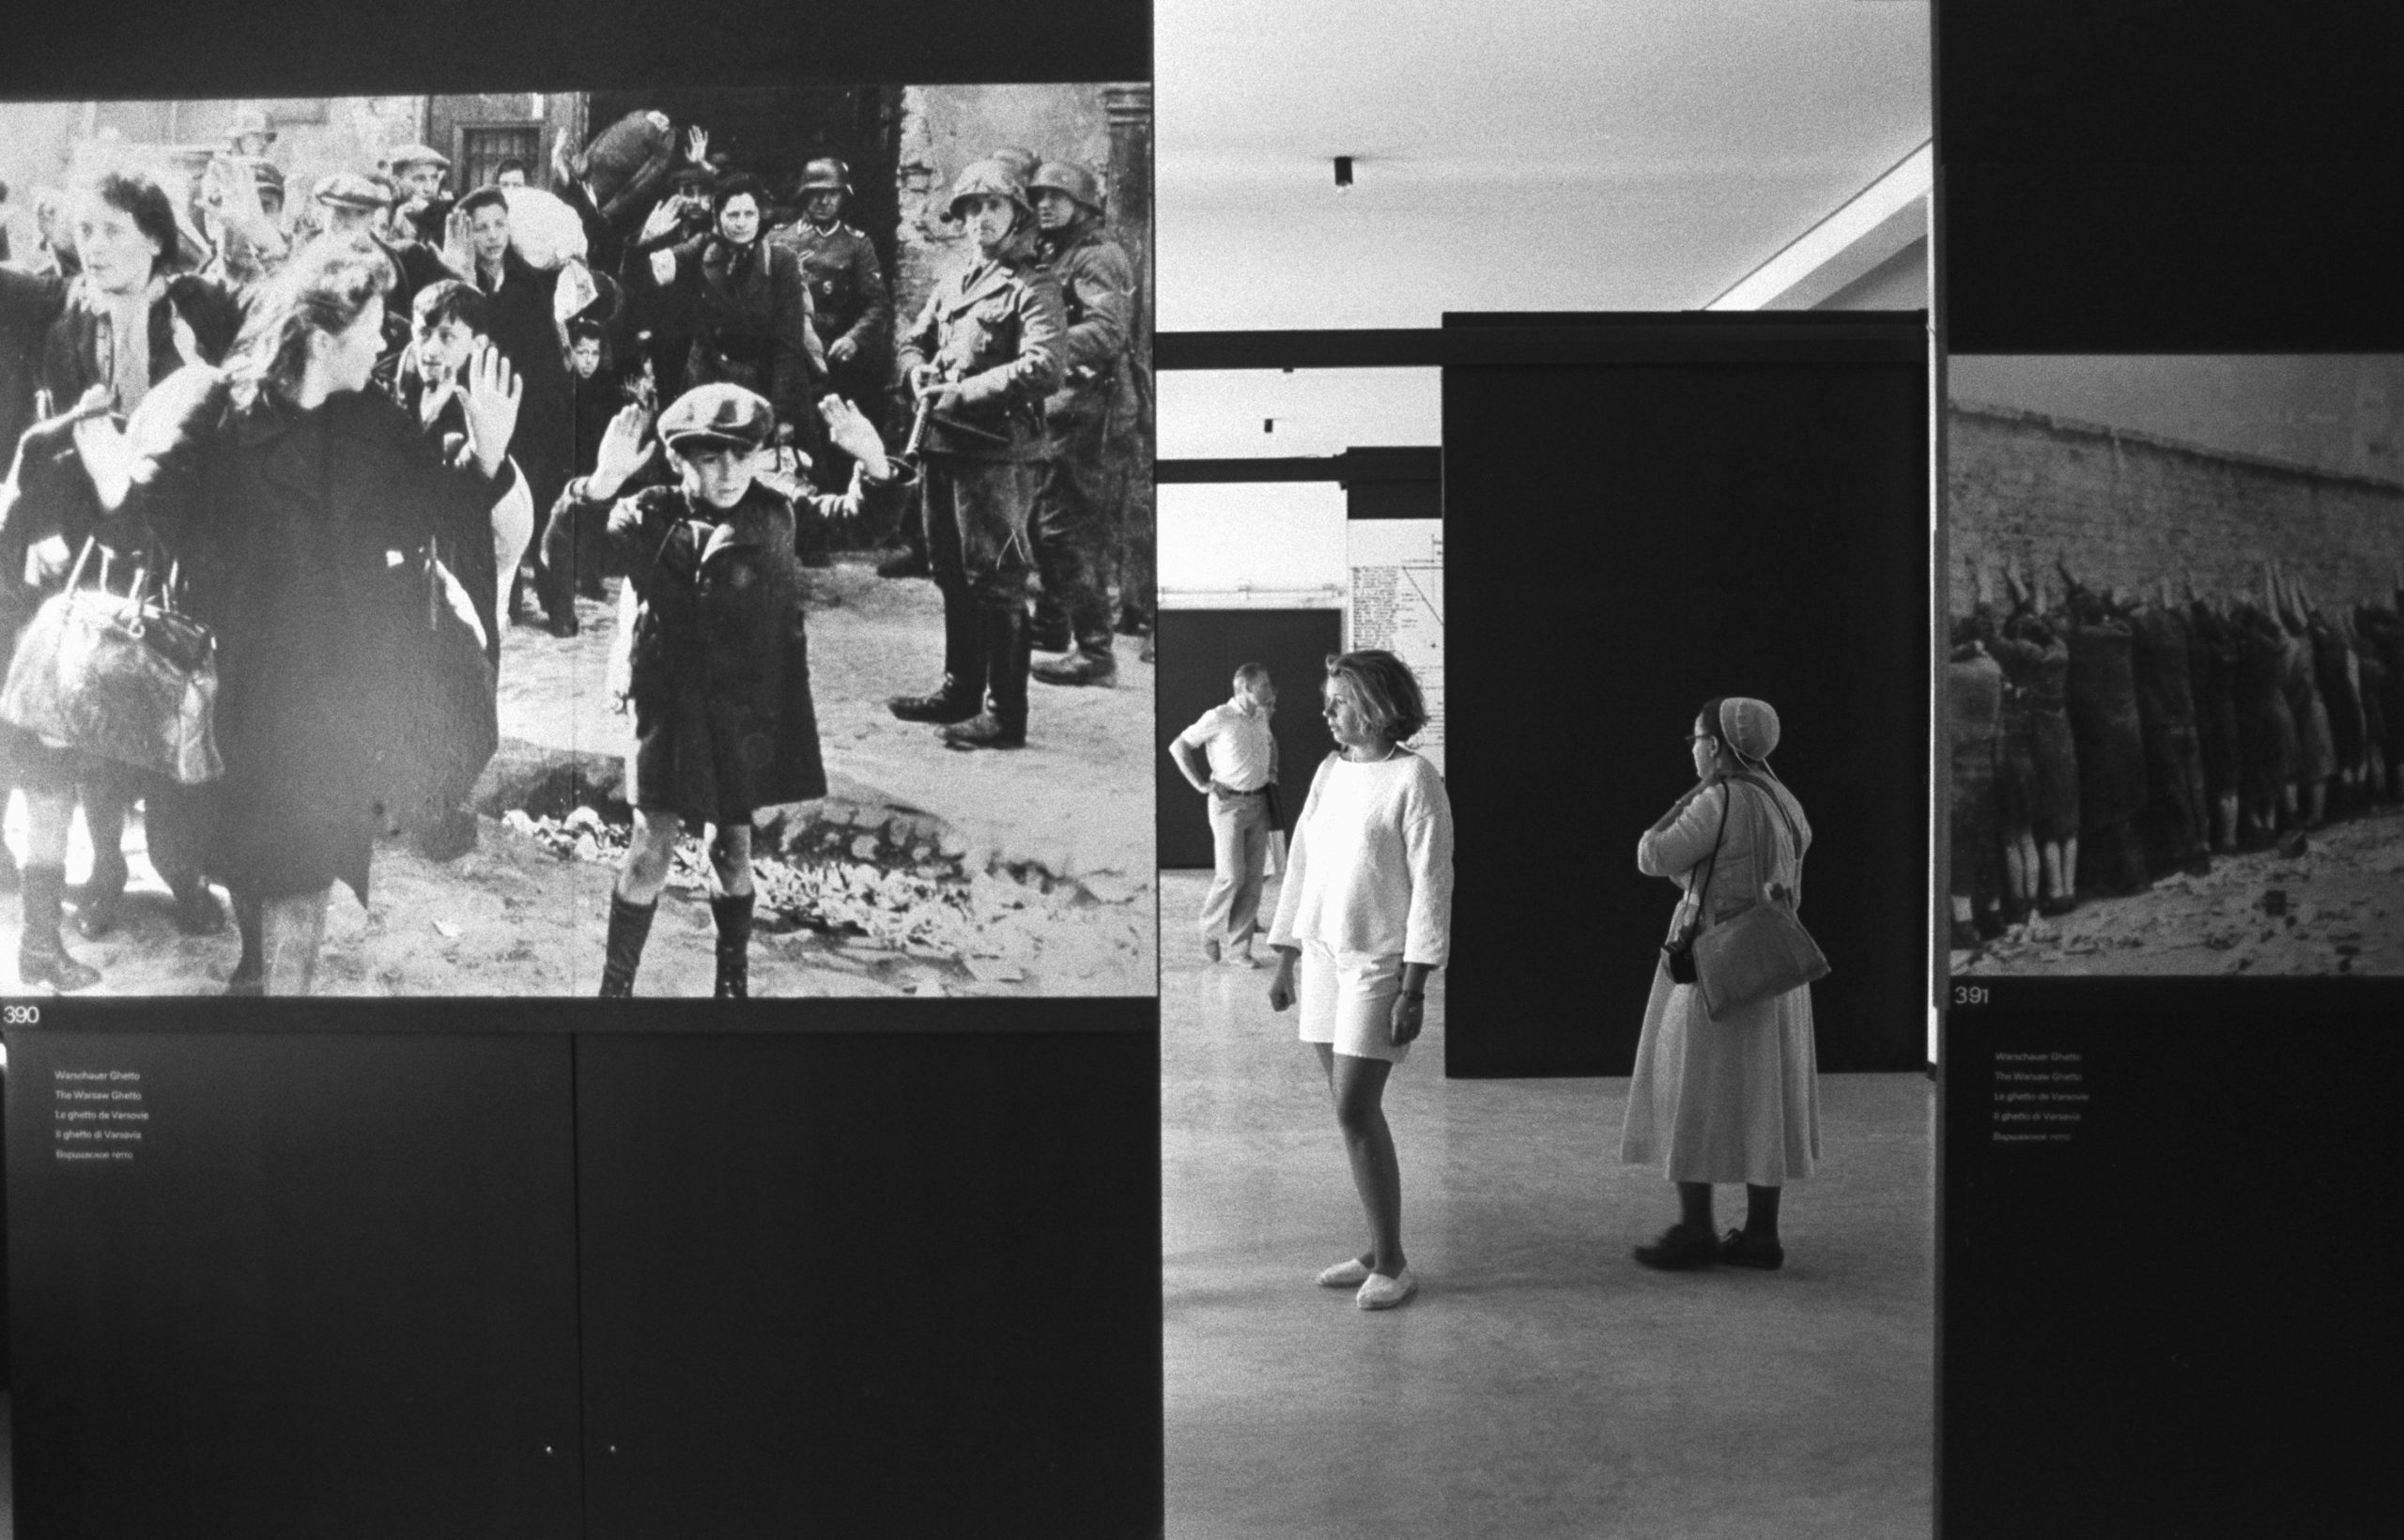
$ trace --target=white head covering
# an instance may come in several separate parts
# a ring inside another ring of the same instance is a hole
[[[1776,711],[1765,702],[1753,698],[1724,698],[1719,705],[1718,725],[1722,742],[1742,758],[1754,761],[1765,760],[1780,741],[1780,724]]]

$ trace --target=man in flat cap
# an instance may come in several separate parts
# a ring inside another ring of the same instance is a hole
[[[569,482],[562,501],[606,514],[605,563],[635,594],[635,619],[626,633],[626,696],[635,725],[625,789],[636,814],[633,837],[611,898],[601,996],[629,995],[678,839],[686,826],[700,827],[710,853],[717,946],[716,996],[747,996],[747,947],[755,901],[749,845],[756,808],[820,797],[827,791],[810,689],[794,503],[759,478],[777,426],[767,399],[741,386],[717,382],[689,391],[660,415],[657,434],[674,480],[620,496],[641,478],[656,449],[639,404],[621,409],[604,435],[593,472]],[[891,475],[873,427],[838,397],[821,407],[829,431],[861,465],[847,494],[809,498],[821,516],[855,516],[867,494],[863,483],[884,483]]]
[[[429,286],[455,277],[435,249],[422,241],[405,238],[395,240],[378,229],[378,218],[392,207],[393,189],[378,178],[353,172],[341,172],[319,181],[313,194],[328,235],[367,238],[391,259],[395,276],[393,287],[386,296],[386,349],[378,363],[379,379],[389,388],[393,383],[391,367],[410,340],[414,297]]]
[[[398,212],[412,237],[439,248],[444,242],[448,218],[455,202],[442,194],[451,161],[430,146],[413,143],[394,150],[386,162],[403,194]]]

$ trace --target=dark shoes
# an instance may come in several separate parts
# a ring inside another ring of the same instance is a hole
[[[1115,684],[1117,670],[1116,658],[1110,654],[1079,651],[1062,659],[1034,663],[1030,670],[1033,679],[1056,685],[1109,687]]]
[[[907,550],[880,563],[875,570],[878,577],[887,578],[919,578],[932,576],[931,566],[925,554],[915,550]]]
[[[1026,741],[1025,725],[1008,726],[989,710],[944,730],[941,735],[948,747],[964,750],[988,749],[1015,749],[1024,747]]]
[[[948,680],[945,687],[927,695],[891,698],[887,703],[892,715],[902,720],[943,725],[966,722],[979,715],[981,702],[977,696],[953,691]]]
[[[2076,899],[2049,895],[2041,900],[2037,910],[2041,915],[2049,917],[2057,917],[2073,912],[2077,906]]]
[[[1972,920],[1957,919],[1951,923],[1949,942],[1952,950],[1974,950],[1981,945],[1981,939],[1977,926]]]
[[[1690,1230],[1682,1224],[1668,1228],[1654,1242],[1634,1248],[1634,1257],[1642,1266],[1662,1270],[1687,1270],[1710,1266],[1720,1259],[1720,1245],[1708,1232]]]
[[[1726,1265],[1775,1271],[1783,1265],[1783,1248],[1775,1239],[1759,1242],[1749,1240],[1741,1228],[1730,1230],[1719,1243],[1719,1260]]]

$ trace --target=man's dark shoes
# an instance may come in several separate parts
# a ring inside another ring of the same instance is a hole
[[[1682,1224],[1668,1228],[1653,1242],[1634,1248],[1635,1259],[1643,1266],[1661,1270],[1687,1270],[1710,1266],[1720,1259],[1720,1244],[1706,1231],[1694,1231]]]
[[[983,712],[971,719],[945,729],[941,735],[948,747],[964,750],[1022,748],[1025,743],[1025,732],[1023,724],[1014,728],[1007,726],[991,712]]]
[[[977,697],[953,691],[948,686],[927,695],[896,697],[888,700],[888,710],[901,720],[934,724],[951,724],[966,722],[979,716],[981,703]]]
[[[1035,680],[1056,685],[1108,687],[1115,684],[1117,666],[1115,657],[1108,654],[1079,651],[1058,660],[1035,662],[1029,671]]]
[[[932,575],[927,557],[923,553],[914,550],[905,551],[880,563],[875,569],[878,577],[887,578],[902,578],[926,577]]]
[[[1773,1271],[1782,1266],[1783,1247],[1775,1240],[1757,1241],[1749,1239],[1741,1228],[1732,1228],[1722,1240],[1719,1249],[1719,1260],[1726,1265]]]

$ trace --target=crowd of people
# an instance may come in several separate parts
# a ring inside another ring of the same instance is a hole
[[[2065,915],[2086,897],[2133,895],[2172,872],[2208,873],[2213,855],[2277,847],[2296,854],[2329,819],[2354,817],[2404,795],[2404,573],[2385,601],[2320,603],[2306,580],[2266,560],[2258,584],[2217,594],[2165,578],[2148,592],[2087,584],[2058,562],[2059,588],[2007,562],[1996,593],[1983,567],[1973,567],[1974,607],[1954,621],[1949,670],[1952,946],[1973,948],[2034,915]]]
[[[941,684],[891,705],[963,751],[1025,745],[1030,676],[1068,686],[1112,682],[1112,578],[1123,625],[1149,626],[1148,581],[1127,494],[1145,430],[1134,266],[1104,230],[1102,185],[1086,167],[1005,149],[966,168],[948,207],[972,248],[899,334],[872,241],[841,219],[853,189],[842,161],[809,161],[794,208],[659,113],[636,113],[551,159],[553,192],[532,187],[521,162],[454,199],[448,157],[423,144],[316,181],[302,208],[287,208],[270,123],[248,114],[193,183],[123,162],[37,195],[37,249],[0,266],[0,440],[15,450],[0,515],[0,651],[71,580],[125,590],[128,573],[174,574],[171,600],[215,633],[221,778],[192,786],[10,723],[0,723],[0,778],[27,803],[24,859],[1,848],[0,879],[23,889],[22,980],[66,991],[100,981],[65,938],[105,936],[121,921],[126,814],[142,807],[148,851],[188,933],[239,927],[233,993],[306,993],[335,881],[365,897],[373,839],[403,831],[438,860],[473,846],[457,744],[488,736],[504,625],[578,632],[576,603],[623,577],[615,683],[635,721],[629,781],[638,831],[613,901],[604,993],[627,993],[676,835],[697,824],[711,843],[722,996],[746,993],[751,810],[824,793],[802,627],[800,565],[827,563],[832,529],[900,525],[909,547],[881,573],[933,578],[946,611]],[[79,808],[94,852],[91,878],[68,894],[65,851]],[[1068,655],[1034,670],[1036,645]]]

